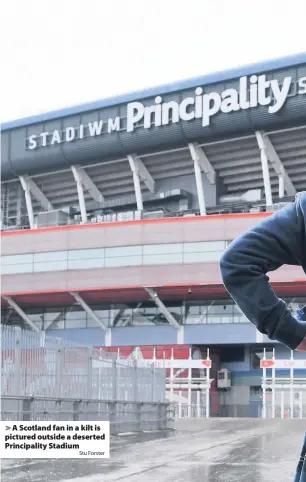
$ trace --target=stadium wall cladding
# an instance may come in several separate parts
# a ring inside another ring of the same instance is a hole
[[[54,118],[49,115],[47,120],[34,123],[28,122],[15,127],[2,127],[2,180],[12,179],[19,175],[26,174],[32,175],[36,173],[66,168],[75,163],[83,165],[126,157],[128,153],[141,154],[185,146],[190,142],[196,141],[201,142],[216,140],[220,138],[250,134],[259,129],[269,130],[300,125],[306,122],[306,62],[292,67],[266,72],[260,72],[221,82],[195,86],[191,88],[148,97],[144,97],[124,103],[113,103],[103,107]]]

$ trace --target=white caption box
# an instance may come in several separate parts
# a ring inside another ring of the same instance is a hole
[[[86,422],[58,422],[28,421],[24,422],[8,421],[0,421],[1,437],[1,444],[0,448],[1,458],[8,459],[30,458],[41,459],[50,459],[93,458],[110,458],[110,429],[109,422],[94,421]]]

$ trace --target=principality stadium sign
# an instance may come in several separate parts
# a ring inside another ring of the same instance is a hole
[[[32,150],[37,148],[72,142],[76,140],[99,136],[117,131],[125,131],[131,133],[139,128],[148,129],[152,127],[160,127],[179,122],[200,119],[203,127],[209,126],[213,117],[220,112],[225,114],[255,108],[259,106],[266,106],[269,114],[273,114],[281,110],[289,96],[306,93],[306,77],[299,78],[297,82],[288,76],[281,81],[276,79],[268,80],[266,75],[253,75],[249,78],[245,76],[240,78],[238,89],[230,88],[226,89],[221,92],[204,92],[202,87],[196,88],[193,96],[184,97],[182,101],[168,101],[164,102],[162,96],[157,96],[152,104],[147,106],[137,101],[128,103],[126,107],[126,116],[119,116],[102,120],[90,122],[76,126],[69,126],[62,130],[55,130],[32,135],[27,138],[26,145],[27,149]]]

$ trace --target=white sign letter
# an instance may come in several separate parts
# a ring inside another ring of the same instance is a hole
[[[75,138],[75,129],[72,127],[67,127],[66,130],[66,142],[70,142],[74,140]]]
[[[190,106],[195,104],[195,99],[191,97],[186,97],[188,98],[183,99],[179,107],[179,113],[181,120],[186,121],[187,121],[191,120],[195,118],[195,114],[194,110],[192,110],[189,112],[187,112],[187,108]]]
[[[58,130],[55,130],[53,133],[53,135],[51,141],[51,145],[55,144],[56,143],[61,143],[61,136]]]
[[[134,131],[134,125],[142,119],[144,114],[144,107],[142,103],[138,102],[132,102],[127,105],[127,132],[131,132]]]
[[[213,93],[205,94],[203,97],[203,110],[202,123],[203,127],[206,126],[210,125],[210,120],[211,116],[215,115],[220,109],[221,105],[221,98],[219,94],[215,92],[211,92]]]
[[[283,84],[281,88],[280,89],[279,81],[275,79],[270,82],[272,91],[275,99],[275,104],[269,107],[268,112],[271,113],[275,113],[281,109],[284,104],[289,92],[291,84],[291,77],[287,77],[283,80]]]
[[[299,86],[298,93],[301,94],[305,94],[306,92],[306,77],[303,77],[299,79],[298,86]]]
[[[49,132],[44,132],[40,134],[40,136],[42,139],[42,144],[41,144],[44,148],[47,144],[47,137],[49,134]]]
[[[98,121],[100,122],[95,121],[92,123],[88,123],[88,125],[90,136],[92,136],[101,135],[103,126],[103,120]]]
[[[110,133],[115,130],[118,131],[120,130],[120,117],[116,117],[115,119],[109,118],[108,121],[108,133]]]
[[[234,111],[239,111],[240,109],[238,94],[237,90],[233,89],[228,89],[224,91],[223,91],[221,95],[223,100],[222,99],[221,111],[224,113],[228,113]]]
[[[35,135],[31,135],[28,139],[28,149],[35,149],[37,146],[37,136]]]

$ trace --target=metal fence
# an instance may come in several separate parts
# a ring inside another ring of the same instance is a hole
[[[117,401],[109,401],[77,399],[59,399],[48,397],[26,397],[2,396],[1,401],[1,412],[2,420],[9,421],[93,421],[101,420],[110,422],[111,435],[126,432],[135,432],[155,430],[163,430],[172,428],[173,416],[168,403],[133,402]]]
[[[45,334],[28,331],[23,331],[19,328],[1,326],[2,342],[1,388],[2,396],[27,396],[57,398],[73,398],[115,401],[160,403],[165,402],[165,370],[156,368],[142,368],[135,365],[129,366],[122,360],[112,359],[109,355],[113,356],[116,354],[107,354],[102,350],[74,345],[63,340],[45,336]]]
[[[164,369],[137,367],[136,361],[117,359],[116,353],[107,353],[102,350],[78,345],[40,333],[23,330],[17,327],[1,326],[1,403],[2,420],[110,420],[112,433],[170,428],[171,416],[166,399],[166,374]]]

